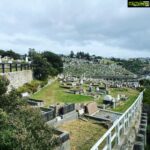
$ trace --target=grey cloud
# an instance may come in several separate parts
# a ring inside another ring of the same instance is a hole
[[[117,49],[121,52],[133,53],[136,51],[143,51],[147,55],[148,51],[150,54],[150,44],[149,40],[150,34],[150,20],[149,18],[150,14],[150,10],[146,9],[131,9],[127,8],[127,4],[126,0],[114,0],[116,1],[108,0],[103,1],[97,0],[74,0],[76,1],[70,0],[37,0],[33,1],[17,0],[12,1],[10,0],[3,0],[0,4],[0,39],[3,43],[1,48],[5,48],[10,47],[18,50],[23,49],[27,51],[27,48],[31,47],[35,47],[37,49],[53,49],[62,52],[63,48],[66,53],[71,49],[80,49],[90,51],[92,48],[96,50],[92,51],[101,55],[108,55],[98,50],[102,48],[105,49],[112,49],[111,54],[116,53],[115,49]]]

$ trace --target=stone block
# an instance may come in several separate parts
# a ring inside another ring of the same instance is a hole
[[[147,116],[147,113],[142,113],[142,116]]]
[[[133,150],[144,150],[144,143],[137,141],[136,141],[134,145],[134,146]]]
[[[141,116],[141,121],[143,119],[147,120],[147,116]]]
[[[145,130],[147,128],[147,124],[145,123],[146,124],[142,123],[144,124],[140,124],[140,128],[144,128]]]
[[[145,119],[141,119],[141,124],[147,124],[147,120]]]
[[[97,111],[98,110],[96,102],[93,102],[86,105],[86,112],[90,115],[91,115]]]
[[[137,134],[136,140],[141,142],[144,143],[144,139],[145,139],[143,134]]]
[[[145,135],[146,135],[146,129],[144,128],[139,128],[139,133]]]
[[[144,143],[146,146],[146,138],[147,130],[144,128],[139,128],[139,134],[142,134],[144,137]]]

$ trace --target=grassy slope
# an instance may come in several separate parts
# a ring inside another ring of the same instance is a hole
[[[65,103],[76,103],[83,102],[92,101],[93,99],[93,98],[89,96],[77,95],[66,93],[63,88],[60,88],[59,85],[58,81],[55,82],[48,86],[44,88],[39,92],[33,95],[32,94],[32,98],[39,99],[41,99],[45,101],[46,106],[49,106],[47,105],[60,102]]]
[[[77,95],[66,93],[64,89],[59,87],[59,85],[58,80],[50,85],[44,88],[39,92],[33,95],[32,98],[41,99],[45,101],[45,105],[48,106],[48,105],[60,102],[65,103],[78,103],[92,101],[93,99],[93,98],[89,96]],[[127,110],[132,104],[136,99],[139,93],[137,90],[126,88],[121,88],[123,89],[117,88],[111,88],[110,91],[110,95],[114,96],[112,97],[117,97],[118,94],[124,94],[128,96],[129,97],[128,100],[123,102],[123,101],[117,106],[118,107],[112,110],[114,111],[123,112]],[[99,99],[98,103],[101,104],[103,100],[103,96],[101,96],[100,101]]]
[[[110,90],[110,94],[114,97],[115,97],[119,94],[126,94],[124,95],[128,96],[128,100],[123,102],[118,106],[116,107],[118,108],[113,109],[113,111],[124,112],[125,111],[131,106],[138,96],[139,92],[136,90],[128,88],[118,89],[120,88],[113,88]]]

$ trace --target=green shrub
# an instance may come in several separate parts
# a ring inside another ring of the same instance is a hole
[[[31,94],[36,92],[37,91],[39,86],[40,86],[41,82],[37,80],[34,80],[29,83],[24,84],[22,87],[18,88],[18,90],[16,90],[20,93],[22,93],[26,92],[31,93]]]
[[[144,92],[144,97],[143,102],[147,104],[150,104],[150,88],[147,88]]]
[[[136,88],[138,91],[142,92],[144,89],[144,87],[140,87]]]
[[[43,80],[45,81],[41,81],[40,86],[41,88],[45,86],[48,82],[48,80]]]

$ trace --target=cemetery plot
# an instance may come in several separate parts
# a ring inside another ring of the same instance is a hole
[[[79,119],[77,120],[68,122],[60,126],[59,129],[69,132],[70,136],[71,144],[71,149],[74,150],[86,150],[91,148],[92,146],[97,140],[101,136],[105,133],[107,129],[102,126],[102,125],[92,122],[92,120],[83,120]]]
[[[105,63],[101,62],[99,63],[95,63],[90,61],[86,61],[78,59],[72,59],[68,62],[65,62],[64,65],[64,74],[74,76],[79,76],[79,77],[83,75],[87,76],[85,77],[103,76],[111,75],[112,76],[122,76],[128,74],[128,76],[133,76],[134,74],[122,67],[114,63],[109,62]]]
[[[105,109],[109,109],[110,111],[110,109],[114,111],[121,112],[121,113],[127,110],[132,104],[136,99],[139,93],[136,89],[128,88],[109,88],[108,93],[109,93],[108,95],[104,95],[99,98],[100,99],[96,101],[98,105],[102,108],[104,108],[104,105],[102,104],[105,104]],[[115,103],[115,108],[113,104],[113,103]]]
[[[58,81],[55,82],[48,86],[44,88],[39,92],[31,96],[31,98],[37,99],[41,99],[43,100],[45,105],[48,106],[51,104],[60,103],[78,103],[92,101],[93,99],[94,98],[90,96],[80,95],[75,95],[67,92],[67,89],[63,88],[58,85],[60,85]]]
[[[122,96],[122,100],[120,101],[119,102],[117,105],[115,109],[113,109],[113,111],[124,112],[131,106],[136,99],[139,93],[137,90],[129,88],[112,88],[110,91],[111,95],[115,97],[117,97],[118,93],[120,96],[121,98]],[[125,98],[126,96],[127,98],[127,99]]]
[[[106,104],[105,106],[106,109],[107,107],[107,102],[109,109],[113,109],[114,111],[123,112],[135,101],[136,97],[139,93],[137,90],[130,88],[125,87],[113,88],[107,88],[107,84],[103,83],[105,82],[97,79],[75,78],[77,77],[63,77],[63,78],[42,89],[41,91],[33,95],[32,98],[45,100],[44,101],[44,103],[47,107],[51,104],[62,103],[83,103],[95,100],[94,101],[104,109],[103,104]],[[105,100],[108,96],[109,100]],[[109,96],[110,97],[112,98],[110,100]],[[109,104],[108,101],[109,101],[111,102]],[[112,104],[114,103],[115,105]]]
[[[92,116],[96,118],[97,118],[108,121],[113,122],[121,116],[121,114],[114,113],[107,111],[102,111],[104,110],[100,111],[96,113],[93,115]]]

